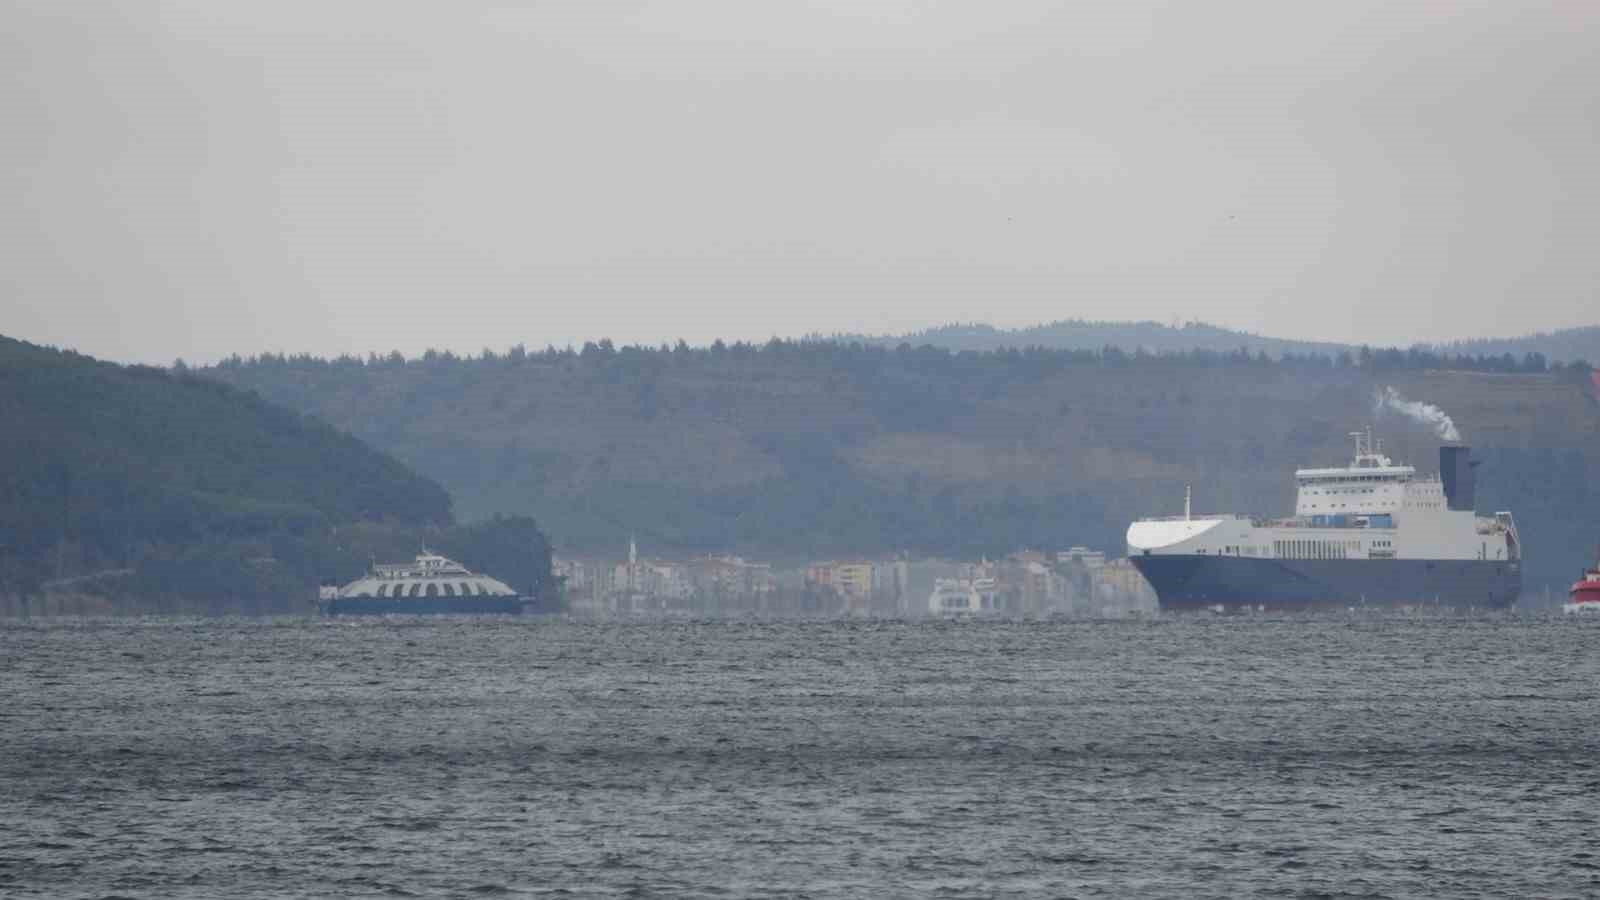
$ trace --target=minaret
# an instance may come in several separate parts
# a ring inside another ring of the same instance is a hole
[[[630,568],[637,565],[637,555],[636,542],[633,536],[630,536],[629,551],[629,564]]]

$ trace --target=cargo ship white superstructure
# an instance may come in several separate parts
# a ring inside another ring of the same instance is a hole
[[[1153,585],[1164,608],[1196,608],[1234,604],[1280,608],[1321,606],[1429,604],[1500,607],[1513,603],[1520,591],[1520,545],[1514,519],[1509,511],[1482,518],[1474,512],[1474,473],[1467,446],[1441,446],[1439,475],[1426,475],[1390,459],[1368,432],[1354,432],[1355,457],[1347,467],[1298,469],[1295,515],[1277,520],[1238,515],[1193,516],[1186,494],[1184,516],[1136,520],[1126,532],[1130,560]]]

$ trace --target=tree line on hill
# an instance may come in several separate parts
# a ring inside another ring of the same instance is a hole
[[[606,366],[618,374],[684,362],[699,365],[708,359],[744,360],[762,354],[783,355],[817,361],[845,371],[875,368],[892,355],[921,369],[948,374],[991,370],[998,364],[1041,374],[1083,366],[1179,368],[1254,367],[1297,369],[1351,369],[1372,374],[1430,370],[1519,374],[1567,373],[1579,381],[1593,368],[1585,358],[1553,362],[1538,352],[1487,354],[1447,353],[1418,346],[1407,349],[1361,347],[1329,353],[1290,351],[1274,356],[1244,347],[1224,351],[1200,347],[1178,351],[1150,352],[1141,347],[1130,352],[1112,344],[1092,349],[1060,349],[1038,345],[1002,346],[992,350],[948,350],[929,343],[902,342],[892,347],[877,343],[816,338],[799,340],[770,339],[766,344],[715,341],[706,347],[692,347],[682,340],[675,345],[617,347],[610,339],[587,342],[580,348],[551,346],[531,352],[521,343],[500,354],[487,347],[474,356],[430,349],[412,359],[397,351],[325,358],[307,354],[266,353],[245,357],[235,354],[216,363],[215,370],[238,370],[246,367],[341,368],[425,366],[450,367],[459,363],[550,364],[575,359]],[[188,370],[179,359],[174,368]]]
[[[928,344],[949,350],[995,350],[1010,347],[1038,346],[1056,349],[1099,349],[1108,345],[1131,351],[1141,347],[1150,353],[1186,353],[1196,348],[1225,353],[1241,348],[1275,357],[1291,354],[1335,357],[1342,353],[1358,354],[1360,347],[1332,342],[1285,339],[1258,335],[1197,322],[1167,325],[1155,322],[1115,322],[1069,319],[1016,329],[1002,329],[979,323],[945,325],[901,336],[841,335],[833,339],[892,346],[907,342],[916,345]],[[1519,362],[1532,353],[1563,364],[1582,359],[1600,359],[1600,325],[1531,334],[1523,337],[1480,339],[1415,345],[1419,351],[1445,357],[1511,357]]]
[[[1583,359],[1600,359],[1596,351],[1600,346],[1600,326],[1586,326],[1549,332],[1541,332],[1519,338],[1495,338],[1473,339],[1430,344],[1423,348],[1442,355],[1503,356],[1508,354],[1519,357],[1530,352],[1537,352],[1554,360],[1571,361]]]

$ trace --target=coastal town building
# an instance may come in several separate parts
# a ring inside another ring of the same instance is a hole
[[[1075,546],[1056,554],[1056,562],[1066,564],[1075,564],[1084,566],[1092,571],[1097,570],[1106,564],[1105,554],[1100,551],[1096,551],[1080,546]]]
[[[832,590],[845,600],[847,609],[857,612],[865,612],[872,601],[874,582],[874,563],[862,559],[842,562],[832,561],[811,564],[807,569],[807,581],[818,587]]]
[[[615,615],[644,613],[718,616],[739,614],[881,616],[999,615],[1024,617],[1070,615],[1100,616],[1155,611],[1154,595],[1137,570],[1123,560],[1107,561],[1104,553],[1077,546],[1058,552],[1021,550],[999,559],[982,558],[973,562],[899,556],[888,559],[851,558],[819,561],[788,569],[732,555],[704,555],[681,561],[641,557],[637,543],[630,540],[625,561],[613,562],[557,557],[554,562],[555,573],[562,583],[569,608],[575,614]]]

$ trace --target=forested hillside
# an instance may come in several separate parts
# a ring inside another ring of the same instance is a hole
[[[208,378],[145,367],[124,367],[0,337],[0,568],[0,595],[23,597],[53,592],[102,597],[106,608],[258,612],[307,606],[321,577],[354,577],[375,553],[410,555],[424,538],[461,547],[469,557],[494,541],[453,525],[450,497],[440,485],[329,425]]]
[[[1374,411],[1374,394],[1384,386],[1445,409],[1485,460],[1483,502],[1519,511],[1536,590],[1570,576],[1599,534],[1600,418],[1586,366],[1547,366],[1543,360],[1446,359],[1403,350],[1285,358],[1204,352],[1163,356],[1104,351],[949,352],[941,349],[775,341],[769,344],[649,349],[592,344],[579,351],[523,352],[325,360],[276,356],[228,361],[207,374],[334,422],[445,483],[466,515],[529,510],[564,553],[619,552],[633,533],[651,553],[729,551],[776,560],[900,551],[958,556],[1085,544],[1117,551],[1131,517],[1178,512],[1188,483],[1199,509],[1283,513],[1291,507],[1295,466],[1343,463],[1349,456],[1347,431],[1375,422],[1394,454],[1432,470],[1438,441],[1425,427]]]
[[[1586,360],[1600,364],[1600,326],[1589,326],[1534,334],[1515,338],[1496,338],[1460,341],[1430,345],[1428,349],[1438,353],[1492,356],[1512,355],[1519,358],[1531,352],[1539,353],[1552,361],[1570,362],[1576,360]]]
[[[844,338],[892,347],[906,341],[918,346],[925,344],[953,350],[995,350],[1004,348],[1041,347],[1053,349],[1098,350],[1109,345],[1131,352],[1141,349],[1152,354],[1185,353],[1197,349],[1228,353],[1242,349],[1253,355],[1261,352],[1275,359],[1287,355],[1359,355],[1361,347],[1329,342],[1309,342],[1262,336],[1196,322],[1170,326],[1154,322],[1113,322],[1064,320],[1025,328],[1000,329],[984,324],[953,324],[905,335]],[[1521,337],[1472,340],[1418,346],[1419,350],[1450,357],[1459,356],[1503,358],[1508,355],[1519,362],[1531,353],[1551,362],[1568,363],[1583,360],[1600,362],[1600,325],[1538,333]]]

